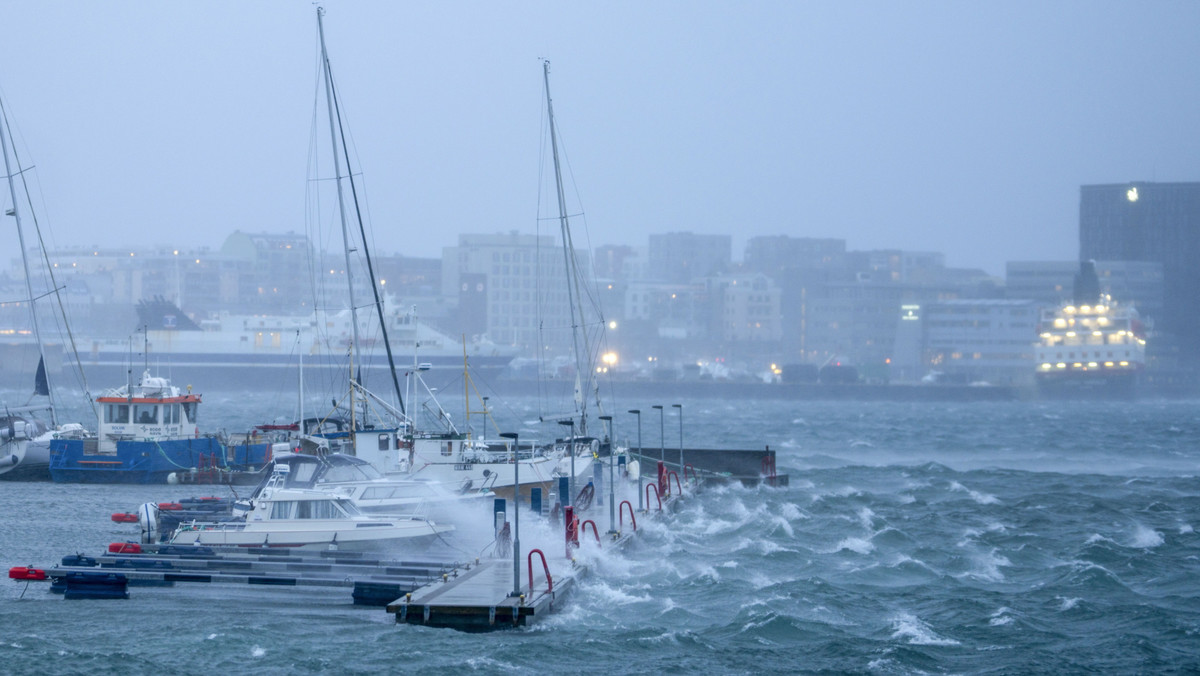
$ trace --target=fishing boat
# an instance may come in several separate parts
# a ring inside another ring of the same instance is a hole
[[[180,525],[169,540],[170,544],[272,548],[362,550],[379,550],[424,543],[453,530],[453,526],[437,524],[421,517],[370,516],[365,514],[348,498],[338,496],[326,491],[285,487],[290,469],[286,463],[276,466],[267,482],[250,503],[248,511],[244,515],[221,521],[191,521]]]
[[[201,433],[197,422],[202,395],[179,389],[166,378],[153,376],[146,369],[138,382],[106,391],[94,399],[101,411],[97,433],[79,438],[58,438],[50,442],[50,476],[57,482],[112,483],[174,483],[202,473],[217,477],[216,483],[230,483],[235,476],[245,475],[256,483],[260,478],[254,474],[269,462],[270,444],[264,440],[235,443],[211,433]]]
[[[38,297],[35,293],[21,216],[22,210],[15,179],[20,175],[24,187],[24,171],[21,167],[15,144],[10,147],[8,134],[9,120],[2,101],[0,101],[0,151],[2,155],[12,204],[5,214],[14,217],[25,280],[26,304],[29,308],[33,335],[37,348],[38,362],[34,378],[34,391],[30,401],[38,397],[46,397],[44,402],[14,407],[0,404],[0,480],[49,480],[50,441],[56,439],[75,438],[83,434],[83,425],[76,423],[59,424],[54,395],[47,374],[45,344],[42,338],[36,304]],[[46,269],[49,276],[53,295],[57,298],[59,289],[53,278],[53,267],[47,262]],[[49,424],[35,415],[40,414],[49,416]],[[66,325],[66,316],[63,312],[61,319]],[[23,192],[28,196],[27,187]]]

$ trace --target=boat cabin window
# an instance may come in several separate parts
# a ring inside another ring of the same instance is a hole
[[[448,441],[442,446],[441,453],[442,456],[451,456],[453,449],[453,442]]]
[[[272,503],[270,517],[272,519],[292,519],[295,512],[296,501],[277,501]]]
[[[184,416],[185,415],[187,422],[193,424],[197,422],[198,402],[189,402],[181,405]]]
[[[176,404],[174,405],[168,405],[164,407],[164,424],[180,424],[180,406]]]
[[[378,437],[378,450],[389,450],[390,445],[391,434],[379,434]]]
[[[108,404],[105,409],[105,423],[129,423],[129,404]]]
[[[133,418],[135,423],[140,424],[158,424],[158,405],[136,404],[133,407]]]
[[[344,518],[345,516],[338,508],[337,504],[333,501],[327,500],[306,500],[297,502],[296,519],[335,519]]]

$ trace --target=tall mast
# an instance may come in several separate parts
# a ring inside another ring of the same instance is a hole
[[[323,27],[324,8],[318,7],[317,11],[319,34],[321,45],[322,65],[325,82],[327,110],[330,128],[330,135],[335,173],[335,180],[339,209],[339,214],[344,246],[345,267],[348,287],[352,334],[352,345],[359,345],[357,314],[351,270],[351,242],[349,236],[345,212],[336,124],[333,107],[332,74],[325,43]]]
[[[575,261],[560,165],[549,80],[550,62],[547,60],[543,62],[547,109],[556,184],[567,286],[573,348],[576,365],[576,389],[575,398],[580,418],[579,433],[586,436],[586,403],[592,377],[590,362],[581,344],[580,333],[585,330],[581,296],[578,287],[579,272]],[[585,379],[584,383],[580,383],[581,378]]]
[[[42,373],[46,379],[47,393],[49,399],[51,423],[57,428],[57,416],[54,405],[53,390],[50,386],[48,368],[45,367],[45,350],[41,337],[33,291],[29,263],[24,239],[17,194],[15,186],[14,175],[9,158],[6,133],[8,126],[8,120],[1,101],[0,103],[0,150],[4,157],[4,164],[12,202],[11,214],[15,219],[25,277],[27,293],[35,339],[37,343]]]
[[[374,300],[379,321],[391,376],[401,412],[405,411],[404,400],[399,383],[390,342],[387,332],[387,323],[382,302],[373,271],[373,267],[367,247],[366,236],[349,159],[332,80],[332,74],[324,39],[323,22],[324,8],[318,7],[317,14],[326,87],[326,95],[335,170],[340,220],[342,229],[347,279],[351,314],[353,343],[356,348],[359,344],[357,312],[354,297],[350,255],[352,251],[347,226],[340,172],[339,141],[346,160],[347,174],[351,190]]]

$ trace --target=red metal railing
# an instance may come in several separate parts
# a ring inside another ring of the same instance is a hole
[[[541,559],[547,584],[547,592],[552,594],[553,588],[553,584],[552,579],[544,553],[539,549],[531,549],[528,554],[527,559],[527,565],[529,580],[529,591],[531,595],[534,589],[533,585],[534,581],[533,579],[532,558],[534,553],[538,554]]]
[[[662,511],[662,502],[657,485],[649,482],[646,486],[646,498],[647,508],[649,504],[650,490],[654,488],[654,495],[658,504],[658,511]]]
[[[688,477],[689,468],[692,476],[692,481],[697,485],[699,484],[698,475],[695,467],[689,463],[684,465],[683,470],[683,476],[686,481]]]
[[[619,528],[623,528],[623,517],[624,513],[623,508],[628,506],[632,524],[635,533],[637,529],[636,519],[632,505],[627,499],[621,502],[618,510],[619,518]]]
[[[599,539],[598,529],[594,521],[589,519],[582,522],[580,529],[581,531],[586,532],[587,526],[590,524],[592,528],[597,544],[601,544],[600,537]]]

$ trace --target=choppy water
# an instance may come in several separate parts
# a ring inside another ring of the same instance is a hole
[[[65,601],[37,585],[6,582],[0,595],[0,664],[11,673],[211,673],[215,670],[262,673],[358,673],[443,668],[475,672],[736,673],[853,672],[858,673],[1130,673],[1195,671],[1200,657],[1200,402],[935,404],[684,400],[684,444],[707,447],[775,447],[792,485],[787,489],[725,487],[684,502],[662,522],[644,526],[634,546],[618,555],[585,551],[597,568],[560,612],[532,629],[475,635],[394,624],[384,610],[352,607],[347,592],[310,596],[287,591],[220,587],[133,590],[130,601]],[[0,484],[0,556],[7,565],[49,564],[72,552],[94,553],[130,531],[109,521],[110,512],[212,489]],[[258,420],[234,396],[206,395],[209,422],[228,416],[230,429]],[[515,400],[504,423],[529,435],[534,402]],[[659,444],[659,419],[646,414],[641,432],[646,447]],[[637,441],[634,417],[617,414],[617,437]],[[668,407],[665,446],[678,448],[678,420]],[[648,411],[653,401],[621,404]]]

